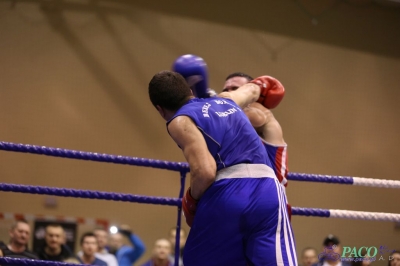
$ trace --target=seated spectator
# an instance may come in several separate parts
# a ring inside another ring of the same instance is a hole
[[[28,244],[30,237],[30,232],[31,232],[29,224],[24,220],[17,220],[11,227],[9,233],[10,237],[10,241],[8,245],[0,241],[0,250],[3,257],[19,258],[38,259],[38,257],[32,252],[27,249]]]
[[[116,256],[119,266],[130,266],[140,258],[145,251],[145,246],[141,239],[137,235],[133,234],[129,226],[125,225],[121,225],[118,229],[118,233],[111,235],[109,244],[109,248],[110,252]],[[129,246],[124,244],[124,236],[128,239],[133,246]]]
[[[318,257],[316,249],[311,247],[306,247],[308,248],[303,249],[301,257],[301,265],[304,266],[310,266],[314,264],[318,263]]]
[[[37,252],[41,260],[58,261],[63,261],[68,258],[73,257],[73,255],[69,248],[64,244],[65,236],[65,232],[62,226],[59,224],[53,223],[55,224],[50,224],[46,226],[45,231],[45,245],[40,248]]]
[[[107,266],[107,263],[99,258],[95,257],[95,253],[97,252],[98,248],[97,239],[96,237],[93,233],[90,232],[83,234],[80,240],[81,249],[82,251],[82,255],[77,257],[82,264],[90,265]]]
[[[155,243],[153,251],[153,254],[150,260],[143,264],[141,265],[144,266],[173,266],[173,263],[170,258],[172,250],[171,242],[166,239],[158,239]]]
[[[179,262],[179,266],[183,266],[183,262],[182,258],[185,244],[186,244],[186,238],[187,240],[186,232],[182,227],[180,230],[179,249],[180,247]],[[170,229],[169,234],[169,241],[171,242],[172,248],[172,252],[170,256],[172,260],[173,264],[175,260],[175,252],[176,238],[176,234],[177,230],[176,227],[174,227]]]
[[[392,252],[389,258],[389,262],[388,266],[400,266],[400,251],[395,251],[393,252]]]
[[[324,239],[323,244],[323,252],[318,255],[324,254],[320,258],[319,263],[313,265],[322,266],[351,266],[351,263],[347,261],[343,261],[341,260],[342,248],[339,240],[336,236],[330,235],[329,235]]]

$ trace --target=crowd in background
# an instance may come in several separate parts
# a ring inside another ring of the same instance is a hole
[[[29,250],[28,245],[31,235],[31,229],[29,223],[23,220],[13,222],[9,232],[10,239],[5,242],[0,240],[0,257],[5,257],[31,259],[65,262],[77,264],[81,264],[105,266],[133,266],[142,256],[146,250],[145,245],[138,235],[132,232],[131,228],[126,225],[119,226],[117,233],[111,234],[105,228],[96,228],[92,231],[83,233],[79,238],[80,249],[78,253],[74,254],[70,248],[66,245],[66,237],[64,229],[61,224],[55,223],[47,225],[45,229],[44,244],[33,251]],[[378,260],[376,257],[372,258],[368,256],[367,249],[357,252],[362,254],[350,254],[347,261],[338,255],[343,253],[341,244],[337,236],[330,235],[323,240],[323,249],[320,251],[313,247],[308,247],[303,250],[299,259],[299,265],[306,266],[366,266],[374,264],[374,260]],[[142,266],[173,266],[175,258],[176,228],[171,228],[164,238],[160,238],[156,240],[152,248],[152,254]],[[388,266],[400,266],[400,251],[390,250],[381,246],[379,252],[376,256],[385,255],[385,260],[388,261]],[[179,265],[183,266],[182,259],[186,239],[186,230],[180,229],[179,257]],[[131,244],[125,244],[126,240]]]
[[[13,223],[9,232],[10,239],[8,241],[0,241],[0,257],[7,257],[33,259],[50,261],[65,262],[79,264],[106,266],[132,266],[141,258],[146,249],[145,245],[138,235],[132,232],[131,228],[125,224],[118,227],[118,232],[111,234],[104,228],[96,228],[92,231],[83,233],[80,237],[79,242],[80,249],[78,253],[74,254],[71,249],[66,243],[66,234],[62,224],[56,223],[48,224],[45,229],[44,240],[44,244],[32,251],[28,247],[31,235],[31,229],[29,223],[23,220],[20,220]],[[147,262],[141,265],[152,266],[165,266],[174,265],[174,249],[177,229],[173,228],[166,234],[165,238],[157,239],[154,244],[152,256]],[[180,235],[180,246],[182,251],[186,240],[186,232],[181,228]],[[179,264],[182,265],[182,252],[180,252],[179,257]]]

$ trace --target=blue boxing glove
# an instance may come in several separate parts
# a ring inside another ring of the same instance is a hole
[[[184,77],[191,88],[195,96],[199,98],[208,98],[214,96],[212,90],[208,89],[208,76],[207,65],[202,58],[195,55],[190,54],[186,54],[179,57],[175,60],[172,67],[172,71],[176,72],[180,74]]]

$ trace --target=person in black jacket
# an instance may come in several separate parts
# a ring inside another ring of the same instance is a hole
[[[63,261],[69,258],[74,256],[68,247],[64,244],[65,240],[65,232],[63,228],[60,224],[54,223],[55,224],[50,224],[46,226],[45,233],[45,245],[40,248],[37,252],[39,257],[41,260],[58,261]]]
[[[10,240],[9,244],[6,244],[0,241],[0,251],[4,257],[19,258],[38,259],[35,253],[32,252],[27,248],[30,237],[31,230],[29,225],[27,221],[23,220],[17,220],[11,227],[9,232]]]

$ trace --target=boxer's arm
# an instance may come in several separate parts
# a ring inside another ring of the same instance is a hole
[[[259,97],[260,95],[260,86],[257,85],[252,83],[248,83],[235,90],[236,91],[224,92],[218,94],[218,97],[227,98],[233,100],[237,105],[243,109],[245,107],[251,103],[255,102]]]
[[[191,195],[194,199],[199,200],[208,187],[215,181],[216,173],[216,163],[209,151],[203,136],[193,121],[188,116],[178,116],[168,124],[168,131],[173,139],[181,148],[185,157],[189,164],[190,168],[190,179]]]
[[[244,110],[250,121],[255,128],[257,132],[264,141],[273,145],[286,145],[283,136],[283,132],[281,127],[279,123],[276,119],[271,111],[260,104],[256,102],[252,104],[248,107],[244,109]]]
[[[265,125],[267,121],[267,117],[265,113],[262,111],[256,108],[251,107],[254,103],[247,107],[243,108],[243,110],[248,118],[252,126],[256,129],[260,129]],[[256,131],[258,132],[260,136],[260,134],[259,130]]]

